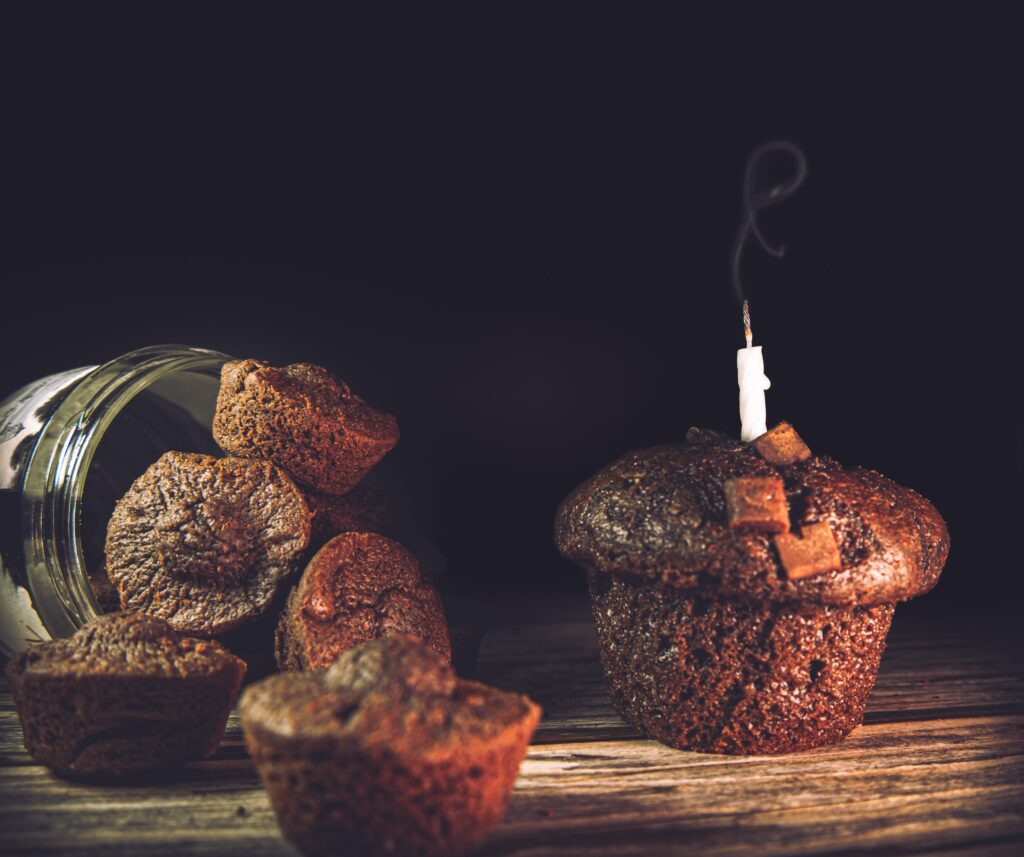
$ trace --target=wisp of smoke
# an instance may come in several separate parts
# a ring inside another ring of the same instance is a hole
[[[783,245],[774,246],[766,239],[757,222],[758,213],[763,209],[785,201],[797,191],[806,177],[807,167],[805,155],[796,144],[784,140],[768,141],[754,149],[749,155],[746,166],[742,205],[742,218],[733,244],[731,269],[733,284],[737,298],[741,303],[745,303],[746,297],[742,287],[740,271],[742,254],[749,237],[752,233],[766,253],[780,259],[786,251]],[[762,190],[756,190],[755,186],[763,161],[776,153],[789,154],[795,161],[795,173],[785,180]],[[749,331],[749,315],[745,325]]]

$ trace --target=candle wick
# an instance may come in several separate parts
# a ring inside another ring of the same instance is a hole
[[[749,305],[748,300],[744,299],[742,306],[742,311],[746,345],[749,349],[752,345],[753,339],[751,324]]]

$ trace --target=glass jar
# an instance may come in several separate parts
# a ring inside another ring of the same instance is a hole
[[[115,502],[150,464],[170,449],[218,454],[210,432],[222,364],[232,358],[216,351],[167,344],[138,350],[101,365],[70,370],[37,380],[0,402],[0,647],[8,656],[36,641],[66,636],[101,611],[88,577],[101,571],[105,525]]]

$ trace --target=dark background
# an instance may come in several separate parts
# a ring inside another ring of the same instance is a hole
[[[182,6],[158,19],[51,8],[47,22],[6,22],[0,167],[1,392],[52,371],[103,361],[139,346],[178,341],[279,362],[313,361],[332,368],[373,404],[398,414],[404,437],[394,456],[423,519],[462,582],[493,593],[579,587],[580,574],[555,554],[550,534],[556,503],[579,481],[626,449],[681,439],[692,423],[738,432],[735,351],[743,337],[727,271],[746,153],[763,140],[785,136],[806,149],[810,176],[798,197],[762,216],[764,231],[789,248],[781,263],[751,251],[744,269],[769,377],[769,423],[787,417],[816,450],[880,470],[930,497],[949,520],[954,550],[943,582],[926,603],[973,611],[1009,605],[1019,583],[1022,458],[1019,291],[1024,213],[1019,51],[1011,24],[973,11],[944,18],[855,5],[830,15],[724,6],[718,19],[683,17],[655,7],[598,14],[589,6],[523,6],[484,16],[477,10],[390,11],[378,21],[255,16],[251,9],[220,20]]]

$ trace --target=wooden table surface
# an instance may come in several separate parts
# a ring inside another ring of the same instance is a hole
[[[899,608],[865,724],[837,747],[779,757],[727,757],[676,751],[640,737],[611,711],[597,663],[593,628],[579,600],[526,621],[498,620],[486,638],[481,656],[480,679],[530,694],[545,707],[545,716],[521,770],[505,823],[480,848],[481,855],[836,854],[874,850],[889,854],[950,853],[1024,854],[1024,682],[1020,633],[1003,628],[950,624],[917,609],[903,621]],[[264,791],[246,754],[237,719],[233,716],[217,754],[152,785],[115,787],[66,783],[32,762],[24,750],[8,690],[0,687],[0,854],[296,855],[279,835]]]

